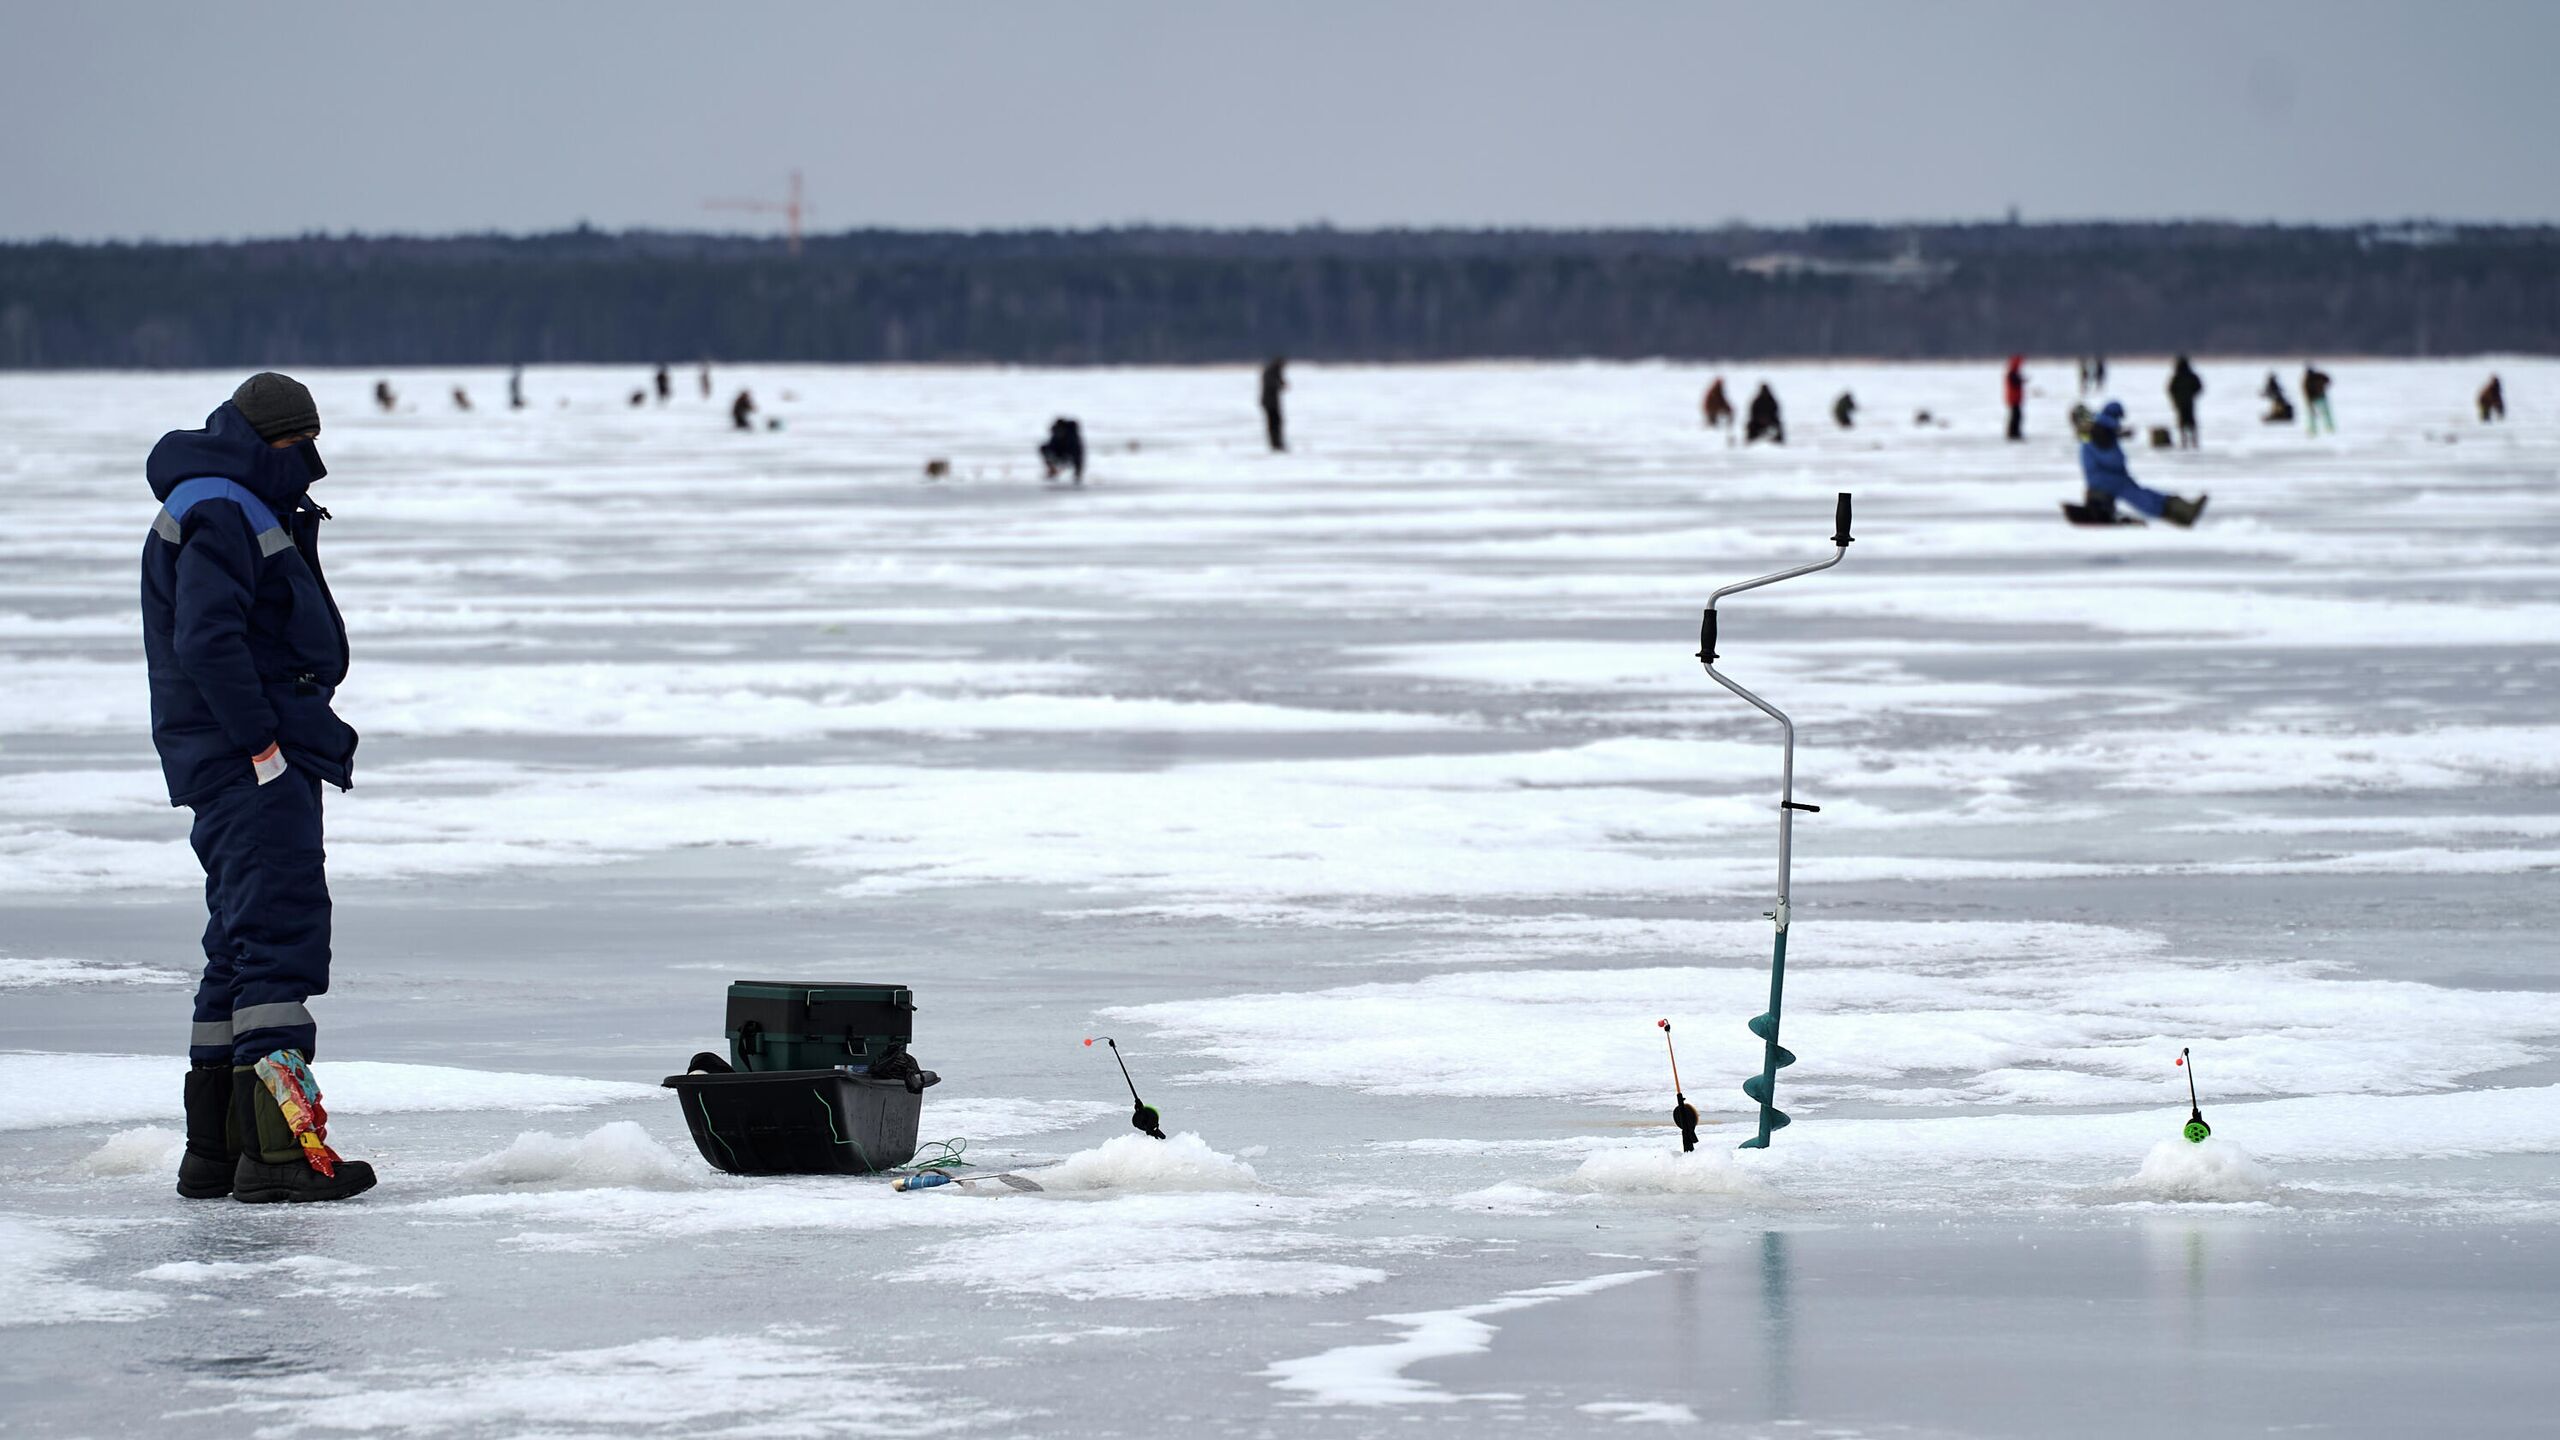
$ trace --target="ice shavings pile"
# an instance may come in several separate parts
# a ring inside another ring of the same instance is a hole
[[[1036,1177],[1048,1190],[1066,1193],[1092,1192],[1147,1193],[1254,1190],[1261,1185],[1251,1165],[1213,1149],[1195,1133],[1183,1130],[1162,1141],[1135,1134],[1119,1135],[1092,1149],[1077,1152],[1060,1163],[1038,1171]]]
[[[2275,1176],[2258,1158],[2232,1140],[2211,1135],[2201,1142],[2190,1142],[2181,1137],[2160,1140],[2150,1148],[2138,1172],[2126,1183],[2131,1189],[2147,1197],[2165,1201],[2236,1203],[2267,1200],[2276,1192]]]
[[[81,1170],[93,1176],[112,1177],[174,1173],[186,1139],[181,1131],[164,1127],[148,1126],[116,1132],[78,1163]]]
[[[1606,1149],[1588,1156],[1572,1173],[1554,1184],[1560,1190],[1603,1195],[1722,1197],[1750,1200],[1775,1198],[1770,1188],[1730,1149],[1715,1147],[1686,1152],[1657,1144],[1646,1148]]]

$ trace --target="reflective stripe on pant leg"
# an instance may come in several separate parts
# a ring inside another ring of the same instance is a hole
[[[262,1029],[285,1027],[310,1027],[316,1024],[307,1008],[299,1002],[280,1002],[241,1007],[235,1011],[230,1024],[224,1027],[227,1035]]]
[[[328,989],[332,908],[325,881],[319,778],[296,768],[270,784],[254,787],[256,801],[246,830],[249,852],[228,918],[242,953],[234,997],[234,1063],[249,1064],[278,1049],[294,1049],[310,1057],[316,1049],[316,1029],[303,1001]]]

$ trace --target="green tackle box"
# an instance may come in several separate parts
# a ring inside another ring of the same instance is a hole
[[[732,1064],[741,1072],[809,1071],[849,1066],[859,1073],[912,1043],[914,1006],[911,990],[903,985],[848,982],[740,981],[727,987],[726,1030]]]

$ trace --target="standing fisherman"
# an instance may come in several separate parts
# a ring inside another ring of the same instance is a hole
[[[1274,356],[1262,369],[1260,377],[1260,407],[1264,417],[1269,448],[1274,452],[1286,452],[1281,394],[1287,387],[1284,371],[1287,361],[1285,356]]]
[[[1730,432],[1735,418],[1735,409],[1727,394],[1723,378],[1719,375],[1715,377],[1705,393],[1701,403],[1705,426]]]
[[[2331,377],[2313,365],[2307,364],[2302,377],[2302,386],[2308,434],[2317,437],[2324,422],[2332,436],[2337,432],[2328,399]]]
[[[1746,419],[1745,444],[1756,443],[1764,439],[1775,445],[1784,445],[1785,439],[1780,403],[1769,385],[1763,381],[1751,401]]]
[[[2023,354],[2012,354],[2003,378],[2003,394],[2008,413],[2006,438],[2011,441],[2023,441],[2023,404],[2026,393],[2026,382],[2023,372]]]
[[[326,1144],[326,1118],[310,1067],[317,1027],[304,1002],[328,990],[331,914],[323,861],[322,781],[349,788],[357,736],[330,708],[348,667],[347,634],[318,562],[317,527],[329,512],[310,501],[308,487],[326,473],[314,443],[321,424],[308,389],[272,371],[250,377],[198,430],[169,432],[150,453],[146,477],[162,508],[143,544],[141,592],[153,735],[172,804],[194,810],[191,843],[206,875],[205,971],[196,995],[184,1099],[187,1138],[177,1188],[188,1199],[231,1197],[247,1203],[343,1200],[375,1184],[369,1164],[341,1159]]]
[[[2198,449],[2198,431],[2195,412],[2196,400],[2206,387],[2185,354],[2176,357],[2172,375],[2166,386],[2176,419],[2178,446],[2184,449]]]

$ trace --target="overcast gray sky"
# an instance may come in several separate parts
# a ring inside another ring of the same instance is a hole
[[[509,3],[13,4],[0,13],[0,237],[193,238],[343,230],[427,232],[568,227],[771,228],[774,222],[702,209],[712,196],[781,196],[794,165],[805,171],[814,228],[1084,226],[1145,221],[1226,225],[1600,225],[1995,217],[2014,204],[2028,217],[2559,220],[2560,3],[2380,3],[2376,0],[1792,3],[1287,3],[807,4],[542,0]]]

